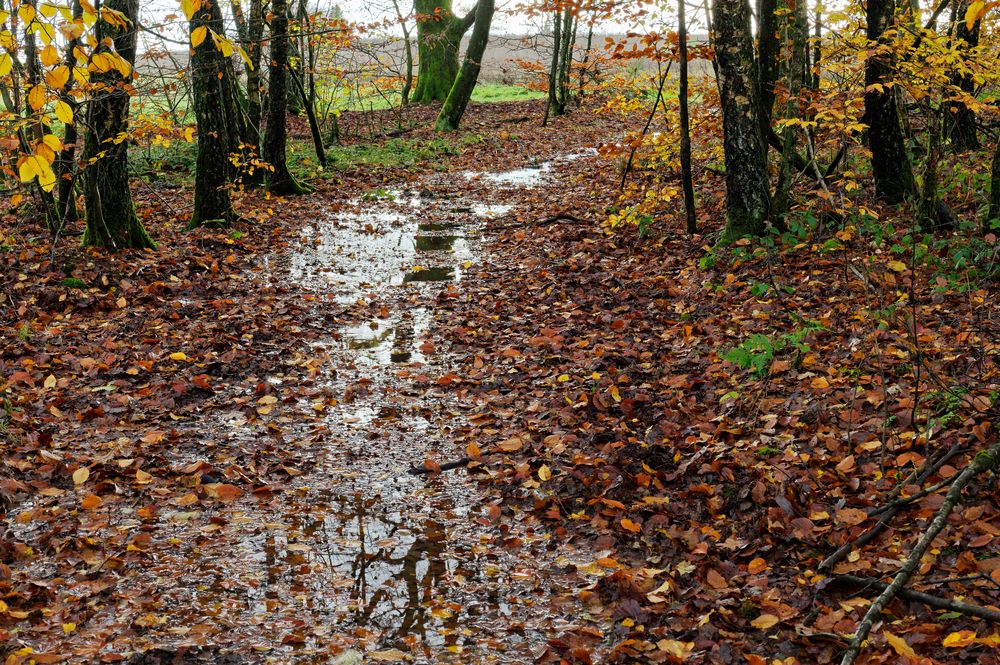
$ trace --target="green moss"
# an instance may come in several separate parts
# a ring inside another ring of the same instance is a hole
[[[80,289],[83,290],[89,288],[89,285],[81,279],[73,277],[67,277],[60,282],[60,285],[66,288]]]

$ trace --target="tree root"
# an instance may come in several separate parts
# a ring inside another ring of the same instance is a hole
[[[902,598],[922,603],[934,608],[956,612],[968,616],[972,616],[996,623],[1000,623],[1000,610],[971,604],[918,591],[902,588],[895,594]],[[864,587],[870,586],[885,591],[890,585],[872,578],[847,574],[834,576],[834,580],[855,586]]]
[[[853,665],[868,637],[875,622],[892,599],[901,592],[918,567],[920,560],[938,534],[943,530],[953,509],[959,503],[963,489],[979,474],[989,469],[995,468],[1000,460],[1000,444],[994,444],[991,448],[976,455],[972,463],[961,472],[951,486],[942,504],[925,532],[920,538],[893,580],[871,604],[842,658],[841,665]]]

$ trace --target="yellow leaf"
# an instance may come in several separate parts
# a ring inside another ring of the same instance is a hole
[[[887,631],[884,631],[884,635],[888,643],[899,656],[916,659],[918,656],[914,650],[907,643],[903,638],[895,635]]]
[[[59,151],[63,149],[63,145],[60,139],[56,136],[52,134],[45,134],[42,139],[42,143],[49,148],[54,151]]]
[[[89,479],[90,473],[89,468],[85,467],[81,467],[72,473],[72,478],[75,484],[79,485],[85,483]]]
[[[180,352],[174,352],[169,355],[171,360],[179,361],[183,361],[187,359],[186,353]]]
[[[56,14],[58,9],[54,4],[45,3],[40,6],[39,12],[43,17],[50,18]]]
[[[61,625],[65,634],[69,634],[76,630],[77,624],[73,623],[65,623]]]
[[[49,374],[44,381],[43,385],[45,389],[51,389],[55,388],[57,384],[57,380],[54,375]]]
[[[32,87],[28,94],[28,100],[29,104],[33,110],[39,110],[45,105],[46,99],[46,93],[43,85],[39,84]]]
[[[945,648],[963,648],[974,642],[977,636],[976,631],[966,630],[954,632],[945,637],[942,643]]]
[[[45,79],[50,88],[57,90],[61,90],[69,80],[70,76],[70,68],[64,65],[61,65],[45,73]]]
[[[191,43],[192,47],[196,48],[202,43],[203,43],[207,35],[207,26],[199,26],[193,30],[191,34]]]
[[[32,24],[44,44],[49,44],[54,40],[55,34],[55,29],[53,25],[49,23],[40,23],[36,21],[36,22]]]
[[[190,20],[201,7],[201,0],[181,0],[181,8],[188,20]]]
[[[0,76],[5,76],[10,73],[13,63],[11,56],[7,53],[3,53],[0,57]]]
[[[35,18],[35,8],[29,4],[22,4],[19,8],[17,13],[19,18],[23,23],[28,24]]]
[[[977,0],[970,4],[965,15],[965,20],[968,30],[972,30],[975,23],[984,15],[986,10],[985,3],[983,0]]]
[[[538,470],[537,474],[540,480],[544,482],[550,480],[552,475],[550,468],[546,465],[542,465]]]
[[[57,100],[54,106],[55,115],[61,122],[68,125],[73,122],[73,110],[67,103],[61,100]]]
[[[54,45],[50,44],[45,47],[41,52],[39,56],[42,64],[47,67],[53,66],[59,63],[60,59],[60,55],[59,52]]]
[[[565,374],[561,374],[557,379],[558,382],[568,382],[570,379],[569,375]]]
[[[235,51],[232,43],[226,38],[212,31],[212,39],[217,49],[227,58],[233,55]]]
[[[904,272],[907,268],[906,264],[902,262],[897,260],[893,260],[888,262],[887,266],[894,272],[900,273]]]
[[[237,50],[246,65],[250,71],[253,71],[254,67],[246,51],[241,47],[237,47]],[[467,261],[465,265],[466,268],[470,267],[471,263]]]

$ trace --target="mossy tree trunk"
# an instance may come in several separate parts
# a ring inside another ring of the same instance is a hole
[[[225,60],[209,36],[194,49],[190,64],[192,92],[198,131],[198,149],[193,213],[188,228],[195,228],[205,224],[231,224],[236,218],[231,204],[230,191],[232,166],[229,157],[233,133],[226,115],[226,79],[228,73]],[[223,35],[223,22],[218,0],[202,0],[201,6],[188,23],[192,33],[201,26]]]
[[[289,24],[287,4],[286,0],[273,0],[272,7],[269,80],[268,93],[268,117],[263,146],[263,158],[271,165],[266,177],[268,192],[279,195],[289,195],[305,193],[308,189],[296,181],[288,169],[286,156],[287,140],[288,63],[289,55]]]
[[[495,0],[479,0],[476,11],[475,24],[462,68],[438,117],[436,126],[438,131],[457,130],[477,82],[481,69],[482,60],[489,42],[489,33],[495,9]]]
[[[128,142],[120,138],[127,135],[130,98],[131,77],[125,77],[114,68],[107,72],[91,74],[91,82],[101,90],[91,97],[88,112],[88,129],[84,148],[85,170],[86,225],[82,241],[84,245],[114,248],[154,248],[155,244],[137,217],[129,189]],[[117,27],[103,20],[96,21],[95,32],[99,51],[113,50],[124,60],[134,67],[137,38],[138,0],[106,0],[102,7],[123,13],[129,24],[127,28]]]
[[[754,46],[750,29],[749,8],[745,0],[714,0],[713,23],[723,117],[724,147],[726,170],[726,201],[727,215],[725,240],[731,240],[745,235],[764,235],[770,212],[770,197],[766,158],[767,147],[760,131],[757,69],[754,57]]]
[[[904,132],[901,124],[897,93],[892,85],[893,62],[885,34],[894,22],[894,0],[867,0],[867,37],[871,48],[865,67],[865,115],[864,120],[869,127],[868,140],[872,155],[872,169],[875,181],[876,194],[888,204],[897,204],[914,195],[916,191],[910,159],[906,149]]]
[[[416,15],[418,40],[418,70],[417,83],[411,101],[418,103],[428,103],[446,100],[456,80],[460,69],[459,60],[460,47],[463,36],[475,21],[475,9],[463,19],[455,16],[452,10],[452,0],[414,0],[414,8]]]

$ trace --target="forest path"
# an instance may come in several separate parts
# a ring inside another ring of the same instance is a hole
[[[107,659],[138,663],[506,663],[531,662],[551,638],[572,626],[577,609],[554,597],[566,559],[551,553],[546,535],[491,520],[490,500],[473,475],[462,470],[424,476],[407,473],[412,466],[464,456],[469,443],[492,444],[467,435],[481,405],[463,401],[454,371],[457,361],[437,330],[438,304],[460,293],[465,270],[483,258],[482,236],[490,221],[512,213],[525,198],[537,200],[560,186],[560,168],[595,153],[564,147],[509,171],[477,172],[462,166],[383,184],[333,205],[322,195],[295,200],[301,237],[258,261],[236,311],[255,310],[271,333],[293,341],[271,344],[249,318],[223,322],[228,335],[242,337],[259,372],[243,380],[237,393],[217,393],[169,432],[155,429],[143,439],[149,443],[176,441],[156,458],[179,479],[160,487],[158,471],[141,457],[101,460],[150,497],[110,502],[79,514],[81,532],[109,549],[87,555],[56,597],[67,606],[81,602],[80,586],[103,599],[74,614],[72,649],[54,630],[21,639],[37,653],[57,654],[76,663]],[[55,571],[39,558],[18,571],[28,579],[52,579]],[[38,522],[12,523],[12,535],[24,542],[39,542]],[[48,499],[22,504],[22,515],[51,513]],[[214,362],[207,371],[225,375],[227,369]]]

